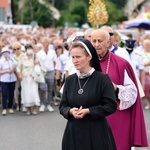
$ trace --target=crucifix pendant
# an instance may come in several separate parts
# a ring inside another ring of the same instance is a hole
[[[78,94],[83,94],[83,89],[81,87],[78,91]]]

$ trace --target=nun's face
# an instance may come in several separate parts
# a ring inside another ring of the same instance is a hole
[[[76,69],[80,71],[82,73],[86,73],[88,72],[90,67],[91,67],[90,64],[91,57],[88,55],[86,53],[84,49],[80,47],[75,47],[74,49],[73,47],[71,51],[72,61]]]

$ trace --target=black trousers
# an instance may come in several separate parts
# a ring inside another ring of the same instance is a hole
[[[2,107],[3,109],[12,108],[13,104],[14,94],[15,86],[15,82],[1,82],[2,97]]]

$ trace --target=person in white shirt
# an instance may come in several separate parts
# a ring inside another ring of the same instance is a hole
[[[44,112],[45,110],[45,106],[47,106],[48,111],[53,112],[51,111],[55,111],[54,110],[51,105],[51,102],[53,98],[54,81],[55,75],[55,66],[57,59],[57,57],[55,51],[52,50],[48,48],[50,43],[50,42],[49,38],[44,37],[42,41],[43,47],[44,45],[44,50],[46,54],[46,56],[44,60],[42,60],[42,63],[46,71],[45,78],[45,83],[41,83],[39,84],[40,90],[40,95],[41,105],[39,110],[40,112]]]
[[[2,110],[2,115],[6,115],[7,113],[7,107],[9,112],[11,114],[15,113],[14,112],[12,108],[13,106],[14,92],[15,88],[16,76],[14,72],[14,63],[12,59],[10,57],[10,52],[8,48],[9,47],[3,47],[2,50],[2,56],[0,60],[0,73],[1,77],[0,78],[2,93],[2,106],[3,112]]]
[[[134,68],[135,70],[135,72],[139,79],[141,83],[143,89],[144,89],[145,79],[144,64],[142,60],[142,58],[140,54],[134,49],[135,40],[131,39],[127,39],[129,40],[125,40],[125,47],[127,51],[128,52]]]
[[[56,51],[57,55],[60,50],[63,52],[56,58],[58,58],[56,64],[55,68],[56,70],[56,79],[58,87],[60,84],[58,83],[63,82],[63,79],[64,81],[66,70],[65,72],[65,67],[70,57],[69,56],[69,52],[67,56],[67,53],[64,53],[65,50],[63,46],[62,45],[58,45],[56,48]]]

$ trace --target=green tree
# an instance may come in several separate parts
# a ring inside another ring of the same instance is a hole
[[[79,1],[81,2],[75,3],[75,4],[72,10],[71,9],[71,14],[72,22],[78,22],[80,27],[83,23],[87,22],[87,8],[84,2],[83,1]]]
[[[74,22],[78,22],[80,27],[83,23],[88,22],[87,17],[88,10],[89,6],[89,0],[43,0],[50,4],[54,4],[54,8],[55,7],[60,11],[61,15],[60,19],[56,21],[53,17],[51,10],[46,7],[38,2],[38,0],[21,0],[18,2],[18,0],[13,0],[14,2],[14,23],[20,22],[24,24],[29,24],[33,20],[37,21],[39,25],[46,27],[53,26],[53,25],[58,26],[64,26],[64,23],[67,22],[69,23],[69,26],[74,26]],[[126,16],[124,14],[123,9],[127,1],[128,0],[105,0],[106,4],[106,6],[109,17],[107,24],[111,25],[112,24],[117,24],[125,20],[126,20]],[[23,2],[23,5],[21,9],[19,9],[20,4],[19,2]]]
[[[33,20],[38,22],[39,25],[44,27],[48,27],[52,25],[52,20],[51,11],[45,7],[46,6],[40,4],[37,0],[36,1],[34,0],[25,0],[23,4],[22,5],[24,6],[19,9],[19,3],[16,3],[16,0],[15,3],[15,7],[17,7],[17,11],[15,13],[15,23],[20,22],[23,24],[30,24]]]
[[[124,8],[124,7],[128,0],[107,0],[110,2],[116,5],[118,9],[123,8]],[[106,2],[107,4],[107,1]]]
[[[87,12],[88,10],[87,3],[86,3],[83,1],[73,0],[75,1],[71,0],[73,1],[70,0],[70,3],[65,4],[65,9],[61,10],[61,12],[62,18],[61,16],[60,20],[57,21],[56,25],[59,26],[64,26],[65,22],[68,22],[69,26],[74,26],[74,24],[76,21],[79,25],[80,28],[82,24],[86,22],[87,22]]]
[[[127,18],[123,15],[124,13],[123,6],[121,9],[121,6],[118,10],[118,6],[114,3],[110,1],[107,1],[106,4],[106,8],[109,16],[107,24],[109,24],[109,25],[121,23],[122,21],[126,19]]]

